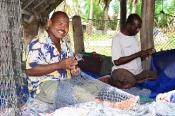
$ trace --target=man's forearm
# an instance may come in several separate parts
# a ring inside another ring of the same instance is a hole
[[[27,74],[30,76],[42,76],[53,72],[59,69],[59,64],[57,63],[52,63],[54,64],[39,65],[36,66],[30,69],[27,69]]]
[[[117,66],[128,63],[128,62],[132,61],[132,60],[137,58],[138,56],[139,58],[139,54],[137,53],[131,55],[130,56],[122,57],[117,60],[114,61],[115,65]]]

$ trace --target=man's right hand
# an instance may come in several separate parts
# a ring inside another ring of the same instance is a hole
[[[139,52],[138,51],[139,57],[144,58],[148,56],[149,55],[149,51],[145,50],[143,50]]]

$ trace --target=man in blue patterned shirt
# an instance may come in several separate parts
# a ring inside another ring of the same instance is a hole
[[[53,103],[54,98],[54,94],[55,94],[58,82],[57,83],[58,80],[69,79],[70,79],[72,74],[74,76],[78,76],[81,70],[75,66],[79,63],[74,59],[72,51],[68,45],[62,38],[67,35],[69,28],[69,18],[66,13],[60,11],[56,11],[52,16],[48,23],[48,30],[36,36],[30,43],[27,48],[27,53],[26,51],[27,59],[26,66],[28,77],[28,87],[30,91],[31,96],[36,98],[42,101],[50,103]]]

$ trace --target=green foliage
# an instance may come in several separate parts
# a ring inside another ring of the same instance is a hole
[[[93,20],[93,26],[98,30],[103,30],[104,28],[105,21],[103,20]]]
[[[105,22],[106,21],[108,24],[108,28],[112,29],[110,30],[115,30],[117,25],[117,20],[115,16],[113,21],[107,20],[94,20],[93,21],[93,26],[98,30],[104,30],[105,24],[104,26]]]
[[[137,2],[136,5],[136,12],[134,13],[138,13],[136,14],[141,15],[141,10],[142,0],[141,2]],[[133,8],[132,4],[132,0],[129,2],[128,3],[128,11],[127,9],[128,14],[131,14],[132,12],[132,6]]]
[[[163,28],[167,27],[171,24],[172,24],[175,8],[174,9],[175,5],[175,0],[155,0],[155,11],[154,22],[155,22],[154,26],[157,27]],[[112,7],[114,11],[114,12],[118,13],[119,8],[120,4],[120,1],[118,0],[113,0],[113,4]],[[142,0],[139,0],[141,1],[137,3],[136,6],[136,13],[140,15],[141,15],[141,12]],[[127,14],[130,14],[132,10],[132,3],[131,3],[132,1],[131,0],[127,2],[128,9],[127,10]]]
[[[142,1],[140,2],[136,5],[136,13],[141,16],[141,11]]]
[[[128,6],[127,12],[129,13],[127,14],[131,14],[132,10],[132,3],[130,2],[129,1],[127,6]]]
[[[113,0],[112,3],[112,8],[114,12],[118,14],[119,10],[120,4],[119,0]]]
[[[170,22],[173,20],[174,10],[175,8],[174,7],[175,1],[173,0],[167,0],[169,1],[165,0],[156,0],[155,3],[155,17],[154,15],[155,22],[155,26],[158,27],[162,28],[164,27],[168,27],[168,24],[173,22]]]
[[[93,12],[94,10],[93,15],[93,19],[97,19],[102,18],[104,19],[104,12],[102,6],[102,4],[99,4],[99,2],[95,0],[94,0],[93,7]],[[82,16],[81,17],[85,19],[89,19],[90,11],[90,0],[89,0],[87,1],[86,2],[84,7],[85,13],[80,15]]]
[[[108,26],[111,30],[116,30],[117,24],[119,23],[116,23],[120,20],[117,20],[117,16],[116,18],[115,16],[113,21],[109,21]]]

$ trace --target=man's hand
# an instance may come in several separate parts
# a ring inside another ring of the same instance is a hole
[[[80,75],[80,68],[76,66],[75,67],[74,69],[71,69],[71,73],[73,77],[74,75],[76,77]]]
[[[139,57],[144,58],[148,56],[149,54],[149,52],[145,50],[143,50],[139,52],[138,51]]]
[[[145,51],[149,51],[148,52],[150,56],[151,54],[156,52],[157,51],[153,48],[150,48]]]
[[[74,57],[68,57],[70,58],[66,58],[62,60],[59,62],[58,62],[60,66],[60,69],[69,69],[74,70],[75,69],[75,65],[79,64],[78,63],[75,59]]]
[[[60,62],[62,67],[64,68],[62,69],[70,69],[71,71],[72,76],[79,76],[80,74],[80,68],[76,66],[78,63],[75,59],[74,57],[71,57],[64,59]]]
[[[155,52],[157,51],[153,48],[148,48],[150,49],[143,50],[139,52],[138,51],[139,57],[144,58],[150,55]]]

